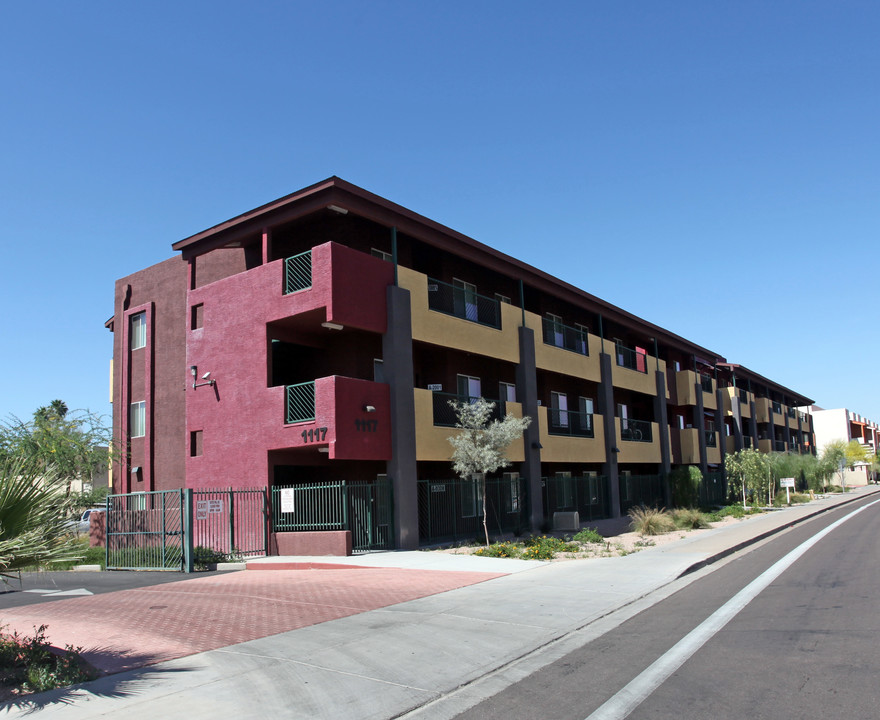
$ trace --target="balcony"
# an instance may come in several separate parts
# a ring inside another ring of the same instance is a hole
[[[647,373],[647,354],[643,351],[628,347],[620,343],[616,343],[615,348],[615,356],[617,366],[643,373]]]
[[[284,422],[273,427],[264,425],[259,436],[259,442],[269,449],[283,451],[325,451],[329,459],[377,460],[390,459],[390,392],[387,384],[341,376],[328,376],[311,381],[267,389],[276,398],[284,397]],[[234,426],[235,418],[229,422]]]
[[[770,413],[770,401],[766,398],[760,397],[755,399],[755,420],[759,423],[765,423],[769,421]]]
[[[778,415],[782,415],[783,411],[781,403],[774,401],[772,403],[772,410],[774,414]]]
[[[705,430],[704,433],[705,443],[707,448],[717,448],[718,444],[717,439],[718,436],[716,431],[712,430]]]
[[[497,329],[501,329],[501,318],[498,299],[480,295],[468,288],[445,283],[436,279],[428,278],[428,305],[431,310]]]
[[[637,420],[625,418],[620,418],[620,437],[622,441],[653,443],[653,438],[652,423],[648,421]]]
[[[710,393],[710,394],[714,392],[714,380],[709,376],[701,374],[699,377],[701,387],[704,393]]]
[[[542,318],[543,326],[543,340],[544,344],[568,350],[585,356],[589,355],[588,333],[581,329],[563,324],[549,318]]]
[[[548,415],[548,434],[586,438],[594,438],[594,418],[593,413],[584,413],[550,408]]]

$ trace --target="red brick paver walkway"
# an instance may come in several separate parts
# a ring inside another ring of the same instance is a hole
[[[239,643],[467,586],[500,576],[496,573],[415,570],[390,568],[360,568],[337,570],[250,570],[116,592],[55,601],[5,610],[2,619],[7,629],[32,634],[34,626],[48,625],[47,637],[57,646],[83,647],[84,657],[96,667],[107,672],[117,672]]]

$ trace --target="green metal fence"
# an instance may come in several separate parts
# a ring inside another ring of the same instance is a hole
[[[700,507],[708,507],[726,504],[726,496],[723,472],[708,472],[703,478],[699,487],[699,501],[698,503]]]
[[[610,496],[610,487],[608,477],[597,475],[569,476],[542,478],[542,485],[545,515],[548,519],[552,518],[554,513],[560,511],[578,511],[581,522],[586,522],[611,517]]]
[[[186,534],[189,510],[186,490],[135,493],[108,496],[106,516],[106,569],[172,570],[186,571],[191,564],[191,555]]]
[[[313,381],[286,386],[285,422],[288,424],[311,421],[315,420],[315,382]]]
[[[111,495],[106,500],[105,540],[106,567],[113,570],[173,570],[189,572],[193,569],[193,548],[199,546],[234,557],[265,555],[267,544],[266,495],[263,489],[241,489],[211,490],[184,489]]]
[[[380,478],[375,481],[326,481],[271,487],[272,528],[274,532],[323,531],[348,530],[352,532],[353,552],[394,549],[393,518],[393,500],[391,484],[387,478]]]
[[[312,284],[312,265],[311,250],[298,255],[286,258],[284,262],[284,293],[289,294],[301,290],[311,288]]]
[[[529,519],[528,507],[527,480],[515,476],[482,480],[443,479],[418,480],[419,535],[421,544],[474,539],[483,536],[483,491],[485,486],[485,503],[488,529],[491,536],[522,532],[528,528]]]
[[[666,507],[664,483],[662,475],[626,475],[620,474],[619,479],[620,511],[624,515],[632,507],[642,505],[649,507]]]

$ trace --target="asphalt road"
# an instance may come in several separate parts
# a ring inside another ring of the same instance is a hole
[[[0,609],[29,605],[37,603],[138,588],[196,578],[216,574],[217,571],[186,573],[167,571],[141,571],[63,572],[31,572],[21,573],[20,580],[17,574],[0,584]]]
[[[872,505],[834,529],[774,579],[697,649],[689,638],[677,646],[696,650],[676,667],[672,649],[739,592],[798,546],[858,507],[871,503],[869,499],[825,514],[785,532],[722,566],[594,641],[507,688],[458,717],[463,720],[526,719],[578,720],[711,718],[715,720],[803,719],[815,717],[880,718],[880,657],[878,651],[880,619],[880,505]],[[645,698],[631,710],[627,703],[643,694]],[[665,678],[658,659],[672,666]],[[645,676],[659,677],[654,688]]]

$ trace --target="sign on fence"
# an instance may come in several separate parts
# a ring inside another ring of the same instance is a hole
[[[294,513],[294,488],[280,488],[281,512],[284,513]]]
[[[206,520],[209,514],[220,514],[223,510],[223,501],[220,499],[213,499],[209,500],[199,500],[196,504],[196,520]]]

